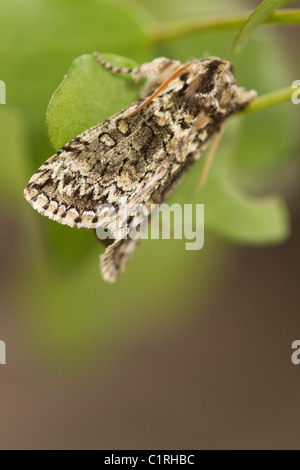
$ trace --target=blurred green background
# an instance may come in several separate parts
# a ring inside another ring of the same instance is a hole
[[[192,448],[299,447],[299,370],[290,361],[292,340],[300,338],[299,301],[296,287],[299,283],[299,107],[288,103],[231,120],[216,155],[206,187],[201,193],[194,192],[203,164],[199,161],[172,197],[171,202],[205,203],[205,245],[201,251],[184,251],[185,240],[146,240],[141,243],[125,273],[115,285],[109,285],[102,280],[98,266],[101,249],[88,230],[71,229],[44,218],[32,209],[23,197],[23,190],[34,171],[55,152],[45,133],[45,116],[49,100],[77,57],[97,51],[117,54],[141,63],[162,55],[184,61],[207,54],[219,56],[233,61],[235,76],[241,84],[261,94],[287,86],[300,77],[298,55],[299,31],[297,27],[262,26],[239,55],[233,56],[231,49],[236,30],[196,33],[161,43],[154,40],[153,33],[167,22],[247,10],[255,7],[260,2],[180,0],[149,1],[67,0],[0,0],[0,79],[6,82],[6,105],[0,105],[1,179],[1,298],[0,337],[7,345],[7,366],[0,366],[0,448]],[[88,67],[80,76],[75,62],[75,86],[61,117],[48,108],[48,137],[53,144],[58,133],[52,127],[64,125],[71,136],[96,117],[98,104],[87,104],[103,91]],[[127,90],[120,98],[120,108],[131,101],[138,90]],[[113,106],[118,110],[118,101],[99,109],[99,118]],[[74,107],[82,118],[82,122],[72,119]]]

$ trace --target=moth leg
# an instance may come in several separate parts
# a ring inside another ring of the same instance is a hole
[[[128,238],[119,240],[115,240],[112,244],[107,247],[105,251],[100,257],[100,269],[103,277],[105,281],[112,283],[116,281],[120,274],[124,271],[128,261],[129,261],[133,254],[140,240],[141,239],[133,239],[128,237]]]
[[[199,191],[204,185],[206,181],[207,177],[213,158],[225,129],[225,123],[222,123],[218,131],[215,135],[213,139],[212,143],[209,149],[206,157],[198,185],[196,190]]]

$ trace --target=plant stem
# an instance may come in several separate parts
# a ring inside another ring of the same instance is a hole
[[[150,32],[151,40],[156,43],[161,43],[180,37],[197,32],[213,30],[222,30],[241,27],[248,18],[251,12],[245,12],[238,14],[224,15],[220,16],[201,18],[194,20],[188,20],[171,24],[162,25],[157,29]],[[266,19],[265,24],[300,24],[300,9],[285,9],[275,11]]]
[[[290,87],[284,88],[276,91],[265,94],[260,96],[246,107],[245,109],[240,112],[244,114],[253,112],[273,106],[289,100],[291,99],[293,93],[296,91],[295,88]]]

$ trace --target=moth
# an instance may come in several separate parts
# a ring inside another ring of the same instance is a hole
[[[130,228],[138,223],[140,216],[134,210],[141,203],[145,209],[144,217],[149,217],[152,205],[162,203],[170,194],[194,162],[199,159],[211,138],[229,116],[247,106],[257,96],[254,90],[249,91],[238,85],[233,76],[231,63],[216,57],[211,57],[182,64],[178,61],[162,57],[133,69],[117,68],[103,61],[98,54],[94,53],[95,60],[113,73],[128,73],[137,81],[142,78],[146,80],[140,99],[106,120],[88,129],[70,141],[40,167],[30,180],[24,192],[25,197],[34,209],[53,220],[71,227],[94,229],[101,227],[111,229],[115,239],[100,257],[100,268],[104,279],[113,283],[123,271],[139,240],[130,237]],[[127,236],[120,238],[112,228],[112,214],[101,210],[108,205],[115,208]],[[124,202],[130,210],[124,216],[119,208]]]

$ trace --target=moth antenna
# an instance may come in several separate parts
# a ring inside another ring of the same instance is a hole
[[[198,185],[196,191],[199,191],[204,185],[206,181],[209,170],[210,169],[213,158],[225,129],[225,125],[223,122],[220,126],[219,130],[216,134],[208,151],[204,165],[202,171]]]
[[[177,70],[161,85],[140,105],[137,109],[130,113],[126,115],[125,115],[123,119],[127,118],[137,113],[138,112],[151,102],[168,84],[188,67],[190,66],[192,62],[188,62],[188,63],[182,66]]]
[[[116,67],[107,62],[103,59],[100,56],[97,52],[94,52],[93,55],[97,62],[107,70],[109,70],[114,73],[121,74],[129,74],[138,69],[124,68]]]

